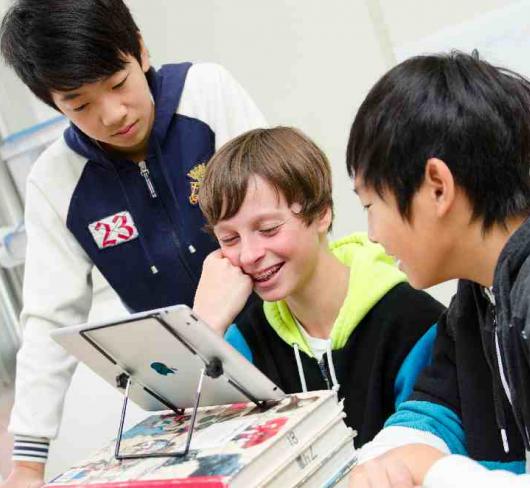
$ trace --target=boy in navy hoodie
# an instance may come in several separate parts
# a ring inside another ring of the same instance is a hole
[[[369,236],[398,258],[413,287],[425,288],[450,279],[460,278],[457,292],[445,316],[439,322],[432,363],[419,378],[410,399],[402,404],[375,439],[361,450],[360,462],[382,456],[355,469],[350,486],[358,488],[399,486],[405,488],[419,485],[431,488],[529,486],[528,455],[530,448],[530,233],[530,83],[516,73],[496,68],[474,56],[455,53],[412,58],[391,69],[371,90],[359,110],[351,130],[347,156],[348,171],[355,176],[355,189],[368,212]]]
[[[25,222],[28,238],[24,286],[24,304],[21,318],[25,337],[17,359],[16,397],[9,430],[15,434],[14,469],[6,486],[18,486],[31,480],[40,485],[50,440],[57,435],[64,398],[76,362],[48,337],[52,329],[86,321],[92,298],[91,270],[96,266],[132,312],[183,303],[191,305],[205,256],[218,246],[202,229],[204,223],[197,197],[206,163],[219,146],[241,132],[264,125],[263,117],[245,92],[223,68],[212,64],[169,64],[156,71],[152,68],[140,33],[123,0],[19,0],[9,9],[2,22],[1,45],[3,57],[36,96],[65,115],[72,123],[61,138],[43,153],[33,167],[27,183]]]

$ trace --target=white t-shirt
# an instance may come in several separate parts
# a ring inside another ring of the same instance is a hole
[[[314,337],[308,334],[308,333],[298,320],[299,319],[294,318],[295,321],[299,328],[303,337],[304,337],[312,352],[314,357],[320,362],[324,354],[327,352],[331,345],[331,339],[323,339]]]

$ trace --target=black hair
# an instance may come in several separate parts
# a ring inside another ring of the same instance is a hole
[[[455,51],[448,54],[419,56],[408,59],[387,72],[371,90],[360,107],[351,128],[347,151],[347,168],[350,175],[358,174],[366,185],[381,194],[388,189],[396,198],[400,214],[410,221],[412,198],[423,182],[426,162],[431,157],[439,158],[447,164],[458,186],[464,190],[471,203],[474,220],[481,219],[485,232],[495,224],[504,225],[508,217],[527,214],[530,208],[530,83],[517,73],[493,66],[479,58],[475,50],[472,56]]]
[[[129,10],[122,0],[17,0],[9,9],[3,19],[0,29],[0,49],[5,60],[36,96],[49,105],[56,108],[51,97],[50,90],[65,91],[77,89],[84,84],[102,80],[123,69],[126,64],[124,56],[131,55],[141,63],[141,47],[138,28]]]

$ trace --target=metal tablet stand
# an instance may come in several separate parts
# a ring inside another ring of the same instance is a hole
[[[150,458],[158,458],[169,457],[173,458],[184,457],[188,455],[192,439],[201,396],[203,380],[205,375],[215,379],[224,374],[222,362],[219,358],[215,357],[205,364],[201,371],[196,390],[194,406],[191,414],[191,418],[185,446],[183,450],[178,452],[160,453],[121,454],[120,450],[123,434],[123,430],[130,390],[133,380],[130,374],[123,372],[116,377],[116,386],[120,389],[125,389],[123,402],[115,448],[114,457],[118,460]],[[178,415],[184,415],[184,409],[175,406],[158,394],[145,386],[142,386],[143,390],[169,409],[173,411]],[[179,336],[160,316],[154,315],[145,318],[154,318],[169,332],[178,340],[184,344],[192,353],[196,354],[196,351]],[[260,408],[267,402],[260,401],[234,381],[228,378],[228,382],[236,389]],[[85,332],[81,332],[81,336],[95,348],[99,352],[115,365],[118,363],[90,337]]]

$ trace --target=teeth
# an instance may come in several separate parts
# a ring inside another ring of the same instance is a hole
[[[277,265],[272,268],[271,268],[266,272],[260,275],[256,276],[253,277],[257,281],[265,281],[278,271],[281,266],[282,265]]]

